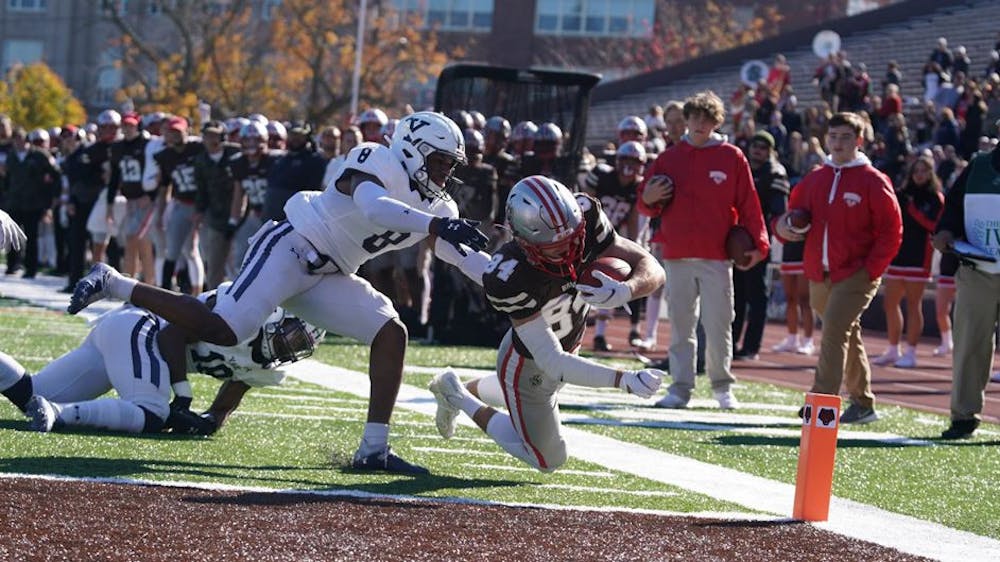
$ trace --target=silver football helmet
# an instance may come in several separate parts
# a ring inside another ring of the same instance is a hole
[[[646,138],[648,130],[646,123],[639,116],[626,116],[619,124],[617,130],[620,140],[640,140]],[[640,137],[625,139],[625,136],[634,136]]]
[[[463,134],[452,120],[439,113],[425,111],[411,114],[400,120],[391,139],[390,148],[420,192],[427,197],[449,198],[446,188],[456,167],[467,163]]]
[[[325,331],[309,324],[285,311],[279,307],[268,319],[250,344],[256,362],[259,354],[260,362],[265,368],[272,368],[304,359],[312,355],[316,345],[325,337]]]
[[[512,187],[506,202],[506,212],[507,224],[515,240],[524,251],[530,263],[541,270],[557,276],[575,279],[584,248],[585,222],[580,206],[572,192],[560,182],[544,176],[537,175],[524,178]]]

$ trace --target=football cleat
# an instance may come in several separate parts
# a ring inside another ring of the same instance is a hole
[[[430,474],[429,470],[423,467],[408,462],[392,452],[390,447],[386,447],[384,451],[378,452],[365,456],[361,456],[360,452],[355,454],[352,464],[352,468],[356,470],[369,471],[382,471],[405,474],[418,475],[425,475]]]
[[[29,428],[34,431],[43,432],[49,432],[57,428],[63,424],[58,418],[58,411],[54,405],[41,395],[35,395],[27,402],[25,413],[30,417],[29,424]]]
[[[433,394],[437,402],[437,408],[435,420],[437,428],[443,438],[450,439],[454,435],[457,424],[457,417],[460,411],[461,402],[463,397],[461,383],[454,371],[446,371],[434,377],[429,385],[429,389]]]
[[[68,314],[77,314],[92,303],[111,297],[109,287],[111,279],[117,272],[105,263],[97,262],[91,269],[86,276],[77,282],[67,310]]]

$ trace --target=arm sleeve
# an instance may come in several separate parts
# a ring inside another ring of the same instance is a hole
[[[614,388],[617,370],[564,351],[555,335],[549,328],[542,315],[538,314],[532,319],[514,328],[519,338],[528,349],[535,361],[544,372],[563,381],[582,386],[604,388]]]
[[[453,245],[438,238],[435,238],[434,252],[437,257],[450,264],[456,267],[465,275],[472,280],[478,285],[482,286],[485,270],[491,258],[489,254],[481,251],[477,252],[472,251],[471,248],[466,248],[467,256],[462,256]]]
[[[390,197],[387,191],[382,187],[370,181],[363,181],[354,190],[353,199],[358,208],[368,220],[386,228],[399,232],[418,232],[425,233],[429,231],[430,224],[435,216],[412,207]]]

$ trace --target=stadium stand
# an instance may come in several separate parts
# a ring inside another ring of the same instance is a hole
[[[672,99],[682,100],[696,91],[712,89],[725,99],[739,86],[740,67],[749,60],[761,60],[769,64],[776,53],[784,53],[791,68],[792,84],[801,110],[820,101],[818,88],[810,82],[821,61],[812,51],[811,39],[821,29],[831,29],[841,34],[843,50],[854,65],[865,62],[875,87],[880,87],[889,60],[898,62],[903,72],[902,94],[905,100],[921,96],[923,90],[921,70],[939,37],[947,37],[949,50],[964,44],[972,61],[970,74],[978,77],[986,66],[997,37],[996,21],[1000,21],[1000,3],[993,0],[935,1],[911,0],[853,17],[790,33],[755,44],[712,55],[638,76],[601,85],[595,89],[590,111],[586,144],[591,147],[599,146],[615,137],[616,126],[624,115],[644,115],[652,104],[662,105]]]

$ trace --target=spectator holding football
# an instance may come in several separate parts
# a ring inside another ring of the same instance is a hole
[[[648,172],[649,180],[639,188],[639,212],[659,219],[667,279],[667,296],[672,324],[669,355],[670,371],[674,381],[665,397],[656,406],[667,408],[685,408],[694,390],[696,317],[700,306],[707,344],[707,372],[720,407],[731,410],[739,405],[730,388],[735,379],[731,375],[733,302],[732,262],[728,259],[726,239],[731,228],[738,224],[746,227],[754,248],[746,251],[741,268],[750,269],[768,254],[769,241],[749,165],[741,150],[713,131],[724,122],[724,103],[712,91],[698,93],[685,101],[683,111],[688,130],[679,143],[659,155]]]
[[[899,249],[902,236],[902,218],[892,184],[886,175],[872,167],[870,160],[859,149],[863,139],[863,122],[856,114],[839,112],[831,118],[826,139],[830,155],[824,166],[807,174],[791,193],[789,211],[775,221],[776,232],[783,241],[805,241],[803,259],[805,274],[810,282],[810,304],[821,316],[823,323],[821,346],[812,392],[838,395],[842,381],[846,383],[851,402],[840,418],[840,423],[867,423],[877,420],[871,388],[871,370],[861,337],[860,317],[875,295],[882,276]]]

